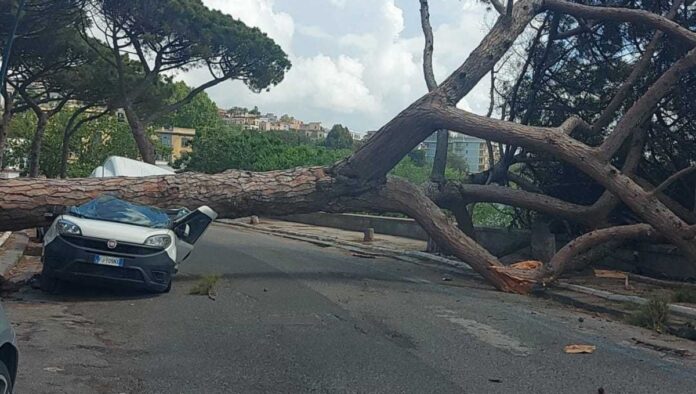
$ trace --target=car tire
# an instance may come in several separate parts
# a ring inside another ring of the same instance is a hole
[[[57,294],[59,291],[61,283],[59,279],[45,273],[40,274],[40,286],[43,291],[50,294]]]
[[[12,379],[11,375],[8,368],[4,362],[0,361],[0,394],[11,394],[13,390]]]

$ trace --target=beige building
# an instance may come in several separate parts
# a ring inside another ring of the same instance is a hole
[[[170,157],[165,157],[157,158],[163,161],[172,162],[182,157],[183,154],[192,151],[192,144],[196,133],[196,129],[173,127],[163,128],[156,131],[159,141],[166,147],[171,148],[171,153]]]

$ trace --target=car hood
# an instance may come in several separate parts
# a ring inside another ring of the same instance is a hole
[[[165,234],[170,235],[174,240],[174,235],[172,231],[167,229],[160,229],[122,223],[91,219],[82,218],[70,215],[61,215],[57,220],[63,219],[71,222],[80,227],[83,236],[86,237],[113,240],[130,243],[143,244],[146,239],[154,235],[158,235]]]

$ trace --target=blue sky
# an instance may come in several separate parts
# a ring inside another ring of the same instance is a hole
[[[378,128],[426,91],[422,70],[422,53],[423,41],[417,0],[203,0],[209,7],[218,9],[261,29],[282,46],[289,55],[293,66],[282,83],[268,92],[254,94],[238,82],[227,82],[209,90],[209,95],[222,107],[258,105],[262,111],[293,115],[305,121],[321,121],[327,126],[340,122],[355,131],[362,132]],[[431,19],[435,36],[435,72],[438,80],[442,80],[463,61],[478,43],[494,20],[494,15],[486,10],[486,6],[473,0],[431,0]],[[461,107],[483,114],[488,105],[485,81],[460,103]],[[204,72],[195,70],[180,76],[190,84],[200,83],[205,76]]]

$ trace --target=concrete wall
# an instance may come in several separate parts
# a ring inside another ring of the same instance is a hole
[[[278,219],[294,222],[353,231],[362,231],[367,228],[373,228],[376,234],[392,235],[421,240],[427,240],[428,236],[422,228],[412,219],[353,214],[312,213],[286,216]],[[530,244],[530,235],[528,231],[510,230],[495,228],[477,228],[478,241],[492,253],[499,256],[511,253]]]
[[[633,272],[646,275],[679,280],[691,279],[696,281],[696,262],[690,261],[680,254],[676,248],[668,245],[656,245],[636,243],[629,247],[616,250],[598,263],[599,266]],[[353,214],[314,213],[288,216],[277,219],[307,224],[362,232],[367,228],[373,228],[376,234],[392,235],[421,240],[427,240],[427,235],[421,227],[412,219]],[[477,228],[478,242],[495,255],[499,257],[507,255],[529,246],[531,242],[531,235],[529,231],[511,230],[496,228]],[[560,248],[569,240],[557,238],[556,247]]]

